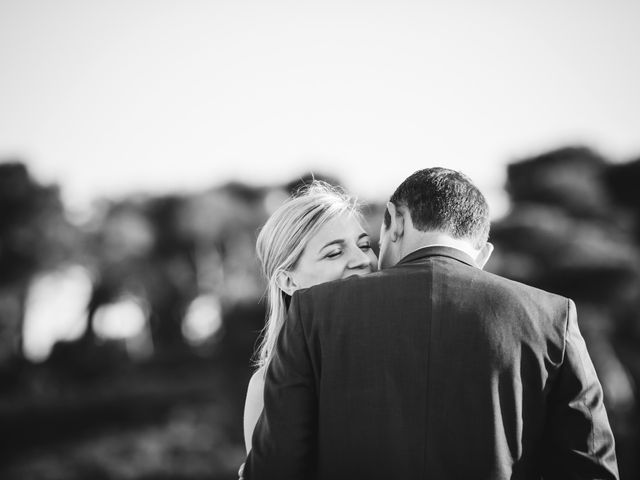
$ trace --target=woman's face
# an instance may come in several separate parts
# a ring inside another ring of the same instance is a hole
[[[317,233],[308,242],[294,269],[290,273],[292,279],[295,286],[293,290],[300,288],[306,288],[324,282],[348,277],[354,275],[361,275],[375,271],[377,264],[377,259],[371,248],[370,238],[353,215],[345,214],[331,220],[321,227]]]

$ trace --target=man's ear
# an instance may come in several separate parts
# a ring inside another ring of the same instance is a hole
[[[386,207],[389,213],[391,219],[389,228],[391,241],[395,242],[404,235],[404,218],[398,210],[396,206],[393,202],[387,202]]]
[[[292,296],[293,294],[298,288],[297,284],[294,279],[292,273],[288,271],[280,270],[276,275],[275,280],[278,287],[288,295]]]
[[[495,247],[490,243],[486,242],[484,246],[480,250],[475,260],[477,266],[482,270],[489,259]]]

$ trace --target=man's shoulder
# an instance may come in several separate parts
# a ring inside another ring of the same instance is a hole
[[[495,287],[521,294],[530,297],[543,299],[547,301],[558,302],[567,302],[568,298],[556,293],[555,293],[527,284],[487,271],[481,271],[482,276],[488,284],[495,285]]]
[[[385,286],[389,281],[393,281],[388,270],[384,270],[358,276],[356,275],[323,283],[310,287],[297,290],[294,294],[295,303],[314,304],[326,304],[344,299],[353,298],[360,295],[380,295],[380,292],[385,290]]]
[[[397,290],[392,287],[399,284],[404,286],[411,285],[414,278],[424,275],[428,278],[432,277],[431,270],[414,265],[410,266],[396,266],[369,274],[361,276],[354,276],[324,283],[308,288],[299,290],[296,294],[298,301],[310,306],[334,304],[342,302],[350,302],[358,298],[369,297],[383,298],[392,291]],[[483,293],[496,301],[503,300],[507,303],[516,303],[543,306],[543,309],[557,310],[566,308],[569,299],[561,295],[554,293],[487,271],[478,268],[466,266],[455,273],[461,278],[454,278],[453,282],[459,280],[461,285],[469,281],[478,297],[484,297]]]
[[[357,276],[356,275],[323,283],[310,287],[297,290],[293,295],[302,298],[306,298],[330,296],[339,291],[359,289],[364,289],[373,283],[382,281],[387,275],[386,271],[378,271],[369,274]]]

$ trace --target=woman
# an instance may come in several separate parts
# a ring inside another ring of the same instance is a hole
[[[362,226],[362,218],[354,199],[323,182],[314,181],[310,186],[286,202],[267,220],[258,237],[256,248],[263,274],[267,281],[267,317],[263,338],[257,353],[257,369],[249,382],[244,413],[244,433],[247,452],[251,449],[252,434],[263,407],[264,375],[272,356],[276,339],[285,319],[289,299],[297,289],[310,287],[328,281],[369,273],[376,269],[377,259],[371,247],[370,239]]]

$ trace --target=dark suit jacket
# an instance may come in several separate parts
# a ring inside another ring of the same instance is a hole
[[[253,435],[253,448],[246,461],[245,478],[252,479],[510,479],[614,479],[618,477],[613,438],[602,400],[602,391],[578,327],[573,301],[482,271],[463,252],[444,247],[426,247],[405,257],[397,266],[370,275],[327,283],[296,293],[266,377],[264,410]]]

